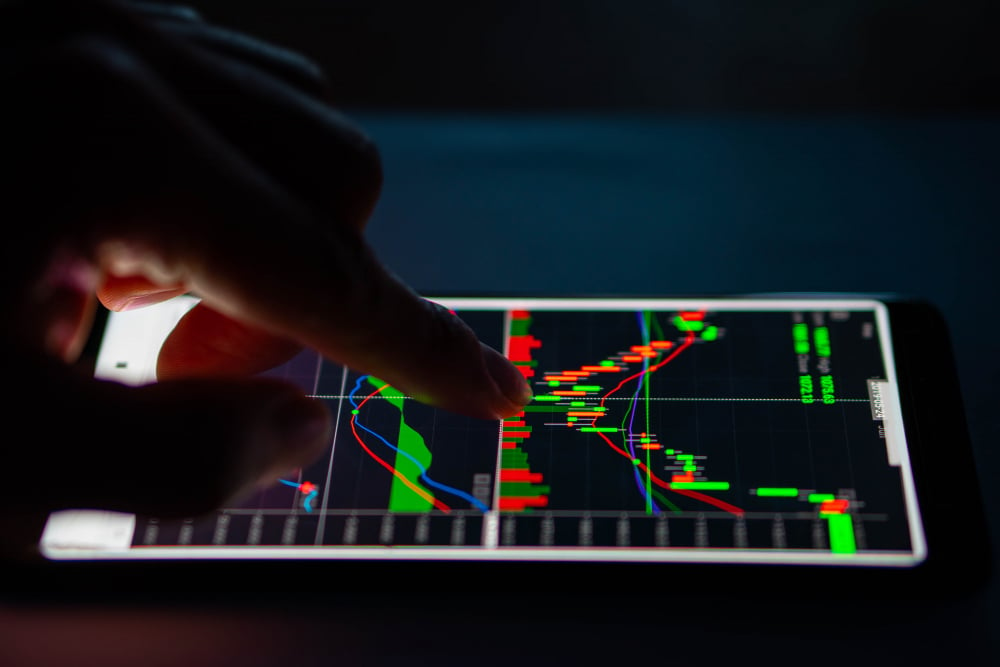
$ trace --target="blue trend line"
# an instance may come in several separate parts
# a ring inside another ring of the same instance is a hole
[[[312,502],[318,494],[318,490],[313,490],[307,495],[303,501],[303,505],[304,509],[308,512],[312,512],[312,508],[311,504]]]
[[[415,464],[421,471],[419,479],[428,485],[442,491],[459,497],[467,501],[484,513],[488,511],[488,507],[484,503],[463,491],[437,482],[428,476],[426,467],[412,455],[393,445],[381,435],[362,424],[355,414],[355,425],[376,438],[396,452],[403,455]],[[354,409],[358,409],[358,404],[355,399],[361,385],[369,376],[364,375],[359,377],[351,391],[348,398]]]
[[[314,490],[307,494],[303,500],[303,507],[306,512],[312,512],[313,510],[311,503],[318,494],[318,490]],[[299,489],[301,485],[298,483],[283,479],[277,480],[281,483],[294,488]]]
[[[643,371],[638,377],[635,391],[632,402],[628,429],[626,439],[632,459],[637,458],[634,446],[634,434],[633,427],[638,398],[649,368],[649,358],[643,355]],[[642,480],[637,468],[633,466],[634,479],[640,492],[655,514],[660,513],[660,509],[649,495]],[[644,346],[649,344],[649,334],[642,311],[636,311]]]

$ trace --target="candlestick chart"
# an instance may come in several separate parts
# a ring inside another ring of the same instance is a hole
[[[755,553],[843,558],[911,552],[913,543],[899,463],[887,455],[883,424],[873,416],[871,386],[888,376],[876,316],[871,310],[723,309],[693,303],[681,308],[584,309],[535,307],[454,309],[483,341],[504,352],[534,389],[534,400],[500,423],[463,417],[416,402],[380,378],[342,367],[307,351],[269,374],[296,383],[313,398],[327,403],[335,417],[335,434],[327,456],[236,505],[173,529],[156,520],[153,539],[137,530],[136,545],[265,545],[322,548],[360,547],[449,549],[471,559],[511,551],[557,554],[669,553]]]

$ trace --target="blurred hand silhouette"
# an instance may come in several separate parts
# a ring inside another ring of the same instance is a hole
[[[9,436],[0,502],[8,516],[39,515],[65,507],[92,507],[188,516],[210,510],[235,495],[315,459],[330,442],[330,418],[323,405],[284,383],[249,376],[289,359],[305,345],[359,371],[376,374],[419,401],[488,420],[513,414],[531,395],[524,378],[501,354],[481,344],[458,318],[415,294],[382,266],[364,240],[362,231],[379,195],[382,176],[377,150],[362,132],[332,107],[333,96],[319,68],[300,55],[215,26],[187,8],[95,0],[52,0],[1,4],[4,158],[11,176],[5,179],[4,283],[10,291],[3,353],[11,375],[5,401]],[[137,389],[92,379],[75,368],[98,300],[113,311],[140,307],[190,292],[202,299],[170,335],[159,356],[158,383]]]

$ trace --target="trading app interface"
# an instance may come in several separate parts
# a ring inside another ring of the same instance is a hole
[[[502,422],[478,420],[436,409],[409,398],[380,378],[340,366],[308,350],[268,374],[294,383],[331,409],[336,429],[327,454],[307,468],[291,471],[269,488],[210,515],[175,520],[92,511],[61,512],[51,516],[41,546],[50,558],[206,558],[225,557],[489,559],[811,563],[909,566],[924,560],[925,548],[902,425],[885,305],[876,301],[434,299],[463,319],[485,342],[505,352],[535,390],[532,402]],[[113,378],[155,360],[155,350],[134,350],[138,330],[147,330],[154,312],[113,314],[98,362],[98,374]]]

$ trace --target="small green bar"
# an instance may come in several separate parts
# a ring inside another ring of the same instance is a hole
[[[808,495],[807,500],[811,503],[819,503],[831,500],[835,500],[835,496],[832,494],[813,493]]]
[[[583,427],[579,429],[582,432],[617,432],[620,430],[615,427]]]
[[[671,488],[678,489],[701,490],[729,490],[730,486],[729,482],[718,482],[705,481],[701,482],[671,482],[670,484]]]
[[[780,487],[758,487],[755,494],[759,497],[797,497],[799,493],[798,488]]]
[[[681,316],[676,316],[672,319],[674,324],[680,331],[701,331],[704,327],[704,323],[699,320],[684,320]]]
[[[563,400],[563,397],[559,396],[549,395],[537,395],[533,397],[535,401],[556,401]]]
[[[595,385],[577,385],[573,387],[573,391],[599,391],[601,388],[601,386]]]
[[[528,482],[501,482],[500,487],[500,493],[501,497],[508,496],[533,496],[546,494],[550,493],[551,489],[548,485],[539,485]]]
[[[835,553],[848,554],[856,553],[856,544],[852,518],[849,514],[830,514],[825,517],[829,523],[830,543],[831,550]]]

